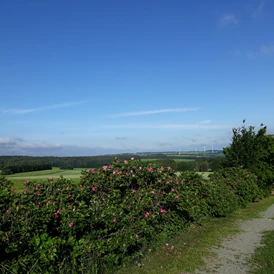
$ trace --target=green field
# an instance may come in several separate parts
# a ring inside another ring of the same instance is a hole
[[[36,181],[41,181],[49,179],[51,176],[56,177],[62,176],[66,178],[72,179],[73,182],[79,182],[80,180],[81,172],[85,169],[80,168],[76,168],[72,170],[62,170],[59,168],[52,168],[52,170],[48,170],[36,171],[30,172],[18,173],[11,175],[7,175],[6,178],[10,180],[14,183],[14,187],[16,190],[20,190],[24,189],[24,182],[25,180]]]
[[[175,159],[171,158],[162,158],[164,159],[156,158],[142,158],[141,161],[144,162],[152,161],[161,160],[167,160],[182,161],[188,162],[191,161],[195,161],[194,159],[190,159],[181,157],[182,158],[177,159],[179,158],[173,158]]]

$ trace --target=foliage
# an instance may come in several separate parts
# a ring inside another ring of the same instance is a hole
[[[258,180],[260,188],[269,191],[270,188],[273,187],[274,177],[274,139],[273,135],[267,135],[267,127],[262,124],[260,129],[256,132],[254,126],[246,127],[244,123],[242,127],[232,129],[233,133],[232,142],[229,147],[225,147],[223,151],[225,155],[224,167],[241,166],[249,170],[258,176]],[[243,122],[245,123],[245,119]]]
[[[2,169],[1,174],[4,175],[8,175],[16,173],[27,172],[34,171],[47,170],[52,169],[52,168],[51,164],[47,163],[42,164],[36,163],[32,163],[34,164],[11,164],[5,165]]]
[[[245,192],[241,189],[231,187],[232,183],[226,185],[226,181],[232,181],[235,175],[230,172],[224,181],[218,177],[211,181],[204,181],[201,176],[193,171],[183,172],[179,176],[174,173],[171,167],[165,166],[158,167],[154,164],[144,164],[133,159],[121,161],[116,158],[111,165],[106,165],[101,168],[83,171],[80,183],[73,183],[68,179],[62,177],[49,179],[45,182],[25,181],[26,189],[21,193],[16,193],[10,189],[10,183],[5,179],[1,179],[0,222],[0,265],[1,273],[15,272],[20,273],[113,273],[115,268],[131,263],[139,263],[141,258],[153,244],[162,243],[194,223],[199,224],[213,216],[225,216],[241,205],[241,196],[245,200],[256,198],[256,193]],[[245,183],[244,179],[240,178],[244,173],[239,172],[239,179]]]

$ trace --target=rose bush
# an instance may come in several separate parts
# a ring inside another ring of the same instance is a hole
[[[256,185],[251,174],[244,178],[248,174],[238,171],[239,184],[244,183],[243,187],[237,185],[234,181],[235,171],[225,174],[219,173],[213,176],[211,181],[204,180],[201,176],[194,172],[186,172],[176,175],[170,167],[159,167],[133,160],[121,161],[116,158],[111,165],[96,169],[87,170],[82,172],[80,183],[72,183],[70,179],[52,177],[45,182],[35,182],[25,181],[26,187],[22,193],[15,193],[11,188],[11,184],[6,179],[2,179],[0,186],[0,255],[0,268],[2,273],[113,273],[116,268],[130,263],[139,262],[140,257],[157,244],[178,233],[182,233],[183,229],[194,223],[199,223],[212,217],[224,216],[243,205],[242,201],[253,200],[258,196]],[[251,190],[253,186],[257,191]]]

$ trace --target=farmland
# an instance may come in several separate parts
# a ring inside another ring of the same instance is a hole
[[[70,179],[74,182],[79,182],[80,180],[81,172],[85,169],[79,168],[75,168],[72,170],[63,170],[59,168],[55,167],[51,169],[53,170],[48,170],[38,171],[28,172],[18,173],[11,175],[7,175],[6,178],[12,181],[14,185],[14,188],[19,191],[24,189],[24,182],[25,180],[36,181],[45,181],[51,177],[51,176],[55,177],[59,177],[61,176],[65,178]]]

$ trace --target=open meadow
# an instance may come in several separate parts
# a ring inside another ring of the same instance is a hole
[[[17,190],[23,190],[24,188],[24,181],[28,180],[33,181],[44,181],[48,180],[51,176],[54,177],[58,177],[62,176],[65,178],[70,179],[74,182],[79,182],[82,170],[86,170],[82,168],[75,168],[72,170],[63,170],[59,168],[55,167],[50,170],[45,170],[29,172],[18,173],[11,175],[4,176],[8,179],[11,180],[14,184],[14,189]]]

